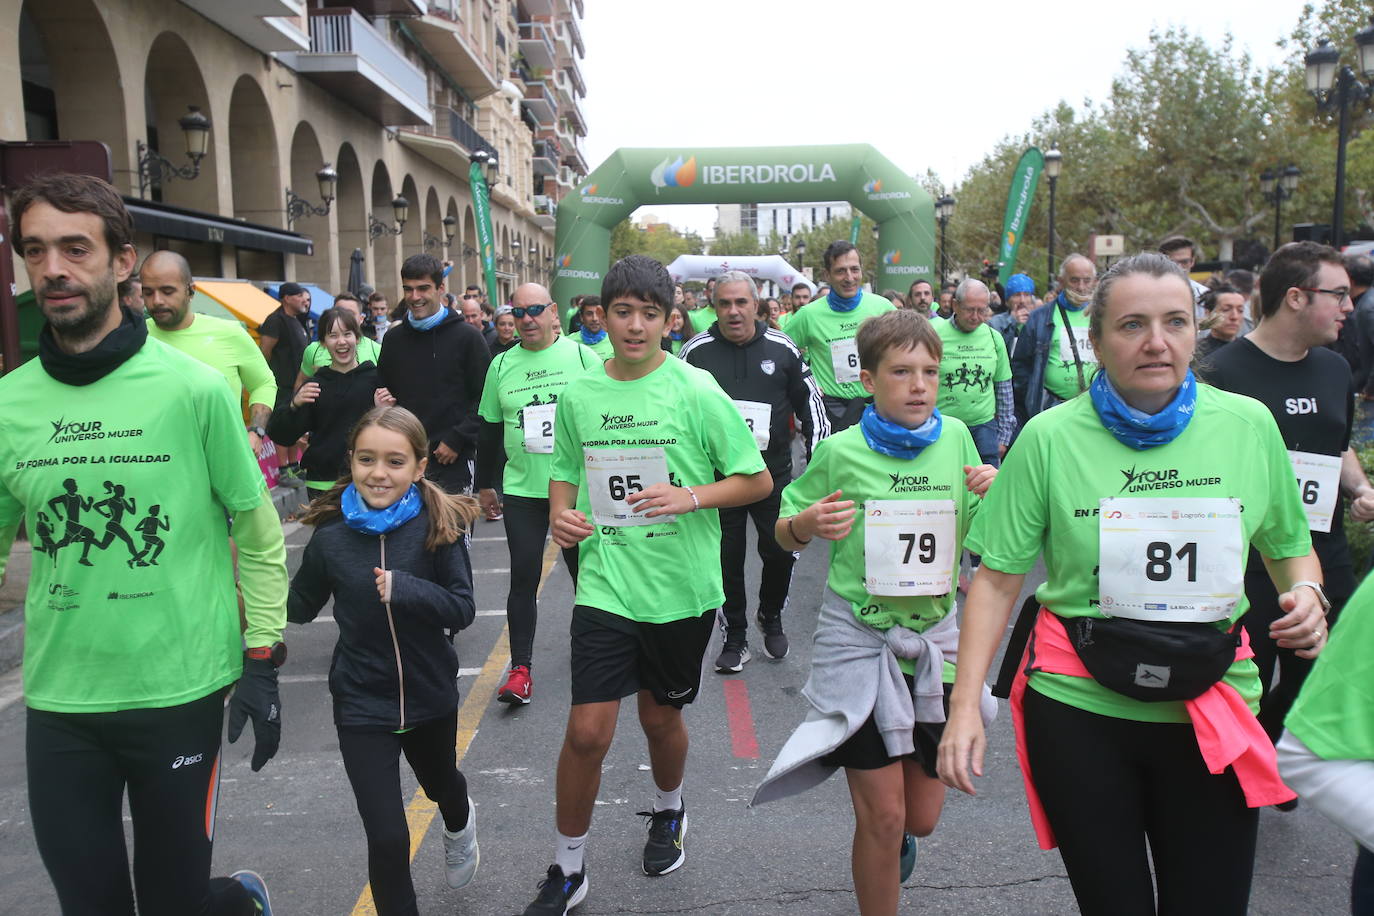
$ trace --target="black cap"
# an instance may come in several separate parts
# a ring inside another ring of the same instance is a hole
[[[281,284],[279,288],[279,297],[293,296],[307,292],[304,286],[293,281],[288,281]]]

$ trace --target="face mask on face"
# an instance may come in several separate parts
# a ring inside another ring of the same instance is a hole
[[[1072,289],[1065,289],[1065,296],[1068,302],[1077,307],[1085,306],[1092,298],[1092,293],[1079,293]]]

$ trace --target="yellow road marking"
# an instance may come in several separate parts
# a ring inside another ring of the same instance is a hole
[[[506,664],[509,648],[508,628],[504,626],[458,712],[456,750],[457,763],[461,763],[475,736],[483,716],[491,707],[491,702]],[[437,805],[425,796],[423,789],[417,789],[405,811],[411,840],[410,859],[413,860],[437,812]],[[551,539],[544,553],[537,597],[541,594],[558,556],[559,548]],[[350,916],[378,916],[369,882],[362,891]]]

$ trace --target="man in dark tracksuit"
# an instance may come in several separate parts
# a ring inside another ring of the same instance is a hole
[[[679,356],[692,365],[710,372],[727,395],[731,397],[752,429],[775,485],[769,496],[751,505],[720,511],[722,569],[725,598],[723,609],[724,647],[715,664],[718,673],[739,673],[748,660],[745,583],[744,573],[747,519],[752,516],[758,536],[758,552],[763,564],[757,618],[764,637],[764,651],[770,658],[781,659],[789,651],[781,620],[796,555],[778,545],[773,534],[779,511],[781,491],[791,479],[791,443],[789,423],[794,414],[801,423],[808,460],[816,442],[830,434],[829,422],[820,391],[798,349],[784,333],[771,329],[758,316],[758,293],[753,280],[741,271],[727,271],[717,279],[714,304],[717,322],[684,345]]]
[[[397,404],[415,414],[428,432],[431,456],[425,476],[452,494],[471,491],[479,425],[477,411],[491,354],[481,332],[465,322],[461,314],[443,305],[443,265],[430,254],[415,254],[406,259],[401,268],[403,298],[408,310],[405,319],[390,327],[384,340],[378,368],[385,393]]]

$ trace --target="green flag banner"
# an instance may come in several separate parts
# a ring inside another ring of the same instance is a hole
[[[861,227],[861,219],[857,214],[852,218],[849,243],[857,246]]]
[[[474,219],[479,242],[479,253],[489,302],[494,308],[500,304],[495,268],[494,244],[490,210],[489,191],[481,163],[474,161],[470,164],[469,178],[474,207]]]
[[[839,145],[733,148],[620,149],[588,175],[574,193],[561,200],[557,215],[552,298],[565,308],[575,294],[597,294],[608,265],[611,229],[643,204],[774,203],[845,200],[879,224],[878,265],[864,265],[875,270],[874,287],[906,289],[917,279],[934,280],[934,201],[918,183],[870,145]]]
[[[1023,154],[1014,171],[1007,202],[999,252],[1000,265],[997,282],[1004,284],[1015,271],[1015,263],[1019,247],[1034,198],[1039,178],[1044,166],[1044,156],[1038,148],[1031,147]]]

